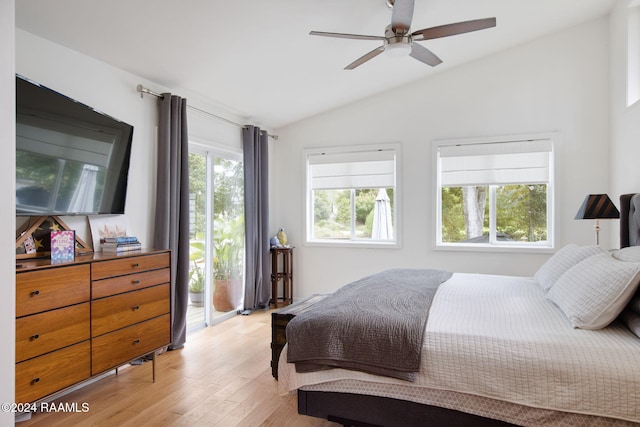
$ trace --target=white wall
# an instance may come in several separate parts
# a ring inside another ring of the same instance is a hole
[[[153,233],[153,215],[155,203],[157,111],[157,98],[148,95],[141,99],[136,87],[139,83],[158,93],[168,91],[188,98],[188,104],[236,121],[236,117],[230,116],[199,99],[193,100],[184,94],[159,85],[22,30],[16,30],[16,72],[37,82],[124,121],[134,126],[134,133],[125,213],[132,231],[145,245],[151,245]],[[239,128],[189,109],[188,114],[189,135],[203,145],[216,145],[233,150],[239,150],[241,146],[241,132]],[[92,240],[87,217],[62,217],[71,228],[75,229],[80,237],[90,244]]]
[[[610,54],[611,74],[610,78],[611,90],[611,105],[612,131],[610,137],[612,154],[610,168],[611,166],[612,194],[616,195],[628,193],[640,192],[640,101],[630,107],[626,107],[627,55],[627,18],[626,13],[628,0],[618,0],[610,16],[610,26],[611,49]],[[617,235],[613,235],[611,241],[617,241]]]
[[[0,198],[8,208],[0,210],[0,222],[5,225],[0,228],[0,281],[2,289],[2,298],[0,298],[0,342],[4,343],[0,356],[0,402],[14,402],[15,364],[15,232],[13,225],[15,221],[15,94],[14,4],[14,0],[0,0],[0,137],[3,153],[0,157],[0,180],[3,184],[0,188]],[[14,413],[0,411],[0,426],[14,425]]]
[[[278,130],[280,138],[274,145],[271,203],[272,232],[283,226],[295,247],[295,297],[301,297],[318,292],[330,292],[350,280],[389,267],[427,267],[469,272],[532,275],[549,255],[437,251],[433,250],[434,234],[431,144],[434,139],[442,139],[557,131],[560,138],[556,146],[556,186],[557,196],[556,247],[571,242],[590,244],[593,240],[592,224],[587,221],[574,221],[573,217],[586,194],[609,191],[609,116],[608,19],[602,18],[515,48],[306,120]],[[302,150],[307,147],[398,142],[402,143],[402,249],[349,249],[302,246],[304,226],[304,176]],[[604,223],[603,235],[607,237],[610,227]],[[365,68],[353,72],[367,72]]]

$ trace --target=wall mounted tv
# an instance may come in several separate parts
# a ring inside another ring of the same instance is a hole
[[[133,130],[133,126],[113,118],[90,107],[20,76],[16,76],[16,215],[21,216],[116,214],[124,214]]]

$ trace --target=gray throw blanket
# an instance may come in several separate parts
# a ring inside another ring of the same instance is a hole
[[[308,372],[337,367],[356,370],[413,381],[420,368],[421,351],[430,305],[439,285],[450,278],[452,273],[444,271],[427,269],[391,269],[364,278],[346,285],[317,303],[309,309],[293,318],[287,325],[288,362],[296,363],[297,372]]]

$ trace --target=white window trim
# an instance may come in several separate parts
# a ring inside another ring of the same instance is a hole
[[[626,50],[626,74],[626,106],[630,108],[640,104],[640,78],[638,74],[640,71],[640,41],[637,39],[640,34],[640,0],[629,0],[627,7],[627,30],[626,39],[627,43]]]
[[[305,202],[305,208],[302,235],[305,237],[302,245],[312,247],[355,248],[360,248],[397,249],[402,247],[401,239],[402,233],[402,226],[399,213],[402,205],[402,181],[401,177],[402,165],[402,152],[400,143],[384,143],[386,144],[363,145],[316,147],[303,149],[302,154],[302,160],[305,182],[303,189],[303,199]],[[394,149],[396,157],[395,164],[395,204],[394,215],[395,241],[372,241],[367,239],[359,240],[310,240],[312,223],[311,219],[312,205],[310,176],[308,168],[308,155],[325,152],[338,153],[336,154],[358,151],[371,151],[380,149]]]
[[[556,194],[555,165],[558,155],[557,146],[560,134],[553,132],[543,133],[522,134],[487,137],[452,139],[440,139],[432,141],[432,169],[434,178],[432,187],[432,208],[435,213],[433,226],[434,234],[432,249],[446,251],[494,252],[529,253],[553,253],[555,248]],[[549,208],[547,214],[547,233],[548,239],[546,243],[538,245],[534,243],[521,243],[515,242],[507,244],[502,243],[484,244],[466,244],[441,242],[442,231],[441,184],[438,161],[439,161],[438,148],[444,145],[476,144],[483,143],[531,140],[535,139],[551,139],[553,149],[549,167],[549,183],[547,187],[547,200]]]

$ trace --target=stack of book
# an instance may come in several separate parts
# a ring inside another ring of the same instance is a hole
[[[101,245],[102,251],[105,252],[117,252],[115,253],[137,250],[141,250],[141,244],[137,238],[132,236],[123,236],[121,237],[111,237],[105,238]]]

